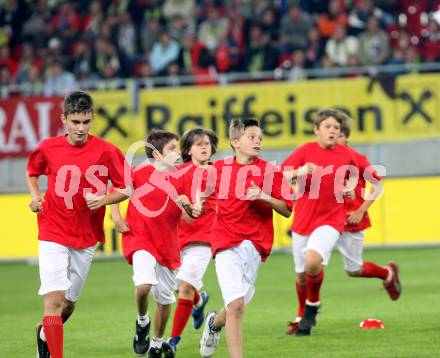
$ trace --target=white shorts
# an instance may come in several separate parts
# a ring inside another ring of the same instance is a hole
[[[177,270],[172,270],[159,264],[154,256],[146,250],[138,250],[133,255],[133,279],[135,286],[147,284],[153,285],[152,286],[150,293],[159,304],[166,305],[174,303],[176,301],[174,292],[177,288],[176,274]]]
[[[181,252],[181,266],[178,272],[177,277],[178,281],[184,281],[192,285],[195,289],[200,290],[203,285],[202,279],[208,267],[210,260],[212,256],[211,247],[207,245],[199,244],[191,244],[186,246],[185,246]]]
[[[256,280],[258,269],[262,258],[250,240],[246,240],[236,247],[224,250],[217,253],[215,259],[216,271],[218,280],[225,306],[226,307],[233,301],[240,298],[244,298],[244,304],[249,303],[255,293],[255,289],[254,285]]]
[[[342,255],[344,264],[344,269],[349,272],[355,272],[362,268],[363,264],[363,252],[364,232],[362,231],[352,232],[344,231],[340,237],[337,243],[336,247]]]
[[[50,292],[59,291],[66,291],[65,295],[66,299],[72,302],[76,302],[80,295],[81,290],[87,277],[88,273],[96,248],[96,245],[79,251],[53,242],[39,240],[39,269],[41,285],[39,291],[39,295],[44,295]]]
[[[340,236],[339,232],[331,226],[325,225],[317,228],[308,236],[300,235],[292,231],[292,246],[295,269],[296,273],[301,273],[305,272],[305,253],[309,250],[313,250],[319,253],[322,258],[322,265],[328,265],[332,251],[336,244]]]

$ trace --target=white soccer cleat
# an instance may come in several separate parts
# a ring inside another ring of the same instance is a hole
[[[220,340],[220,331],[214,331],[210,329],[210,322],[212,325],[216,312],[209,312],[205,320],[205,324],[202,336],[200,340],[200,354],[203,358],[207,358],[212,357],[215,352]]]

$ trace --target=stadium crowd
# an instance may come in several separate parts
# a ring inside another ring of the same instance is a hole
[[[344,0],[274,1],[260,0],[91,0],[69,1],[47,0],[5,0],[0,7],[0,87],[2,96],[10,94],[5,89],[15,85],[27,84],[20,93],[50,95],[67,93],[76,87],[79,81],[90,80],[140,78],[149,78],[160,76],[190,75],[201,78],[215,73],[272,71],[278,68],[287,71],[289,80],[296,81],[306,77],[305,69],[366,66],[384,64],[397,64],[440,61],[440,1]],[[346,76],[359,75],[355,71]],[[207,81],[195,81],[201,85]]]

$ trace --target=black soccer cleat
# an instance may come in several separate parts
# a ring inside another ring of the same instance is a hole
[[[305,336],[309,336],[311,335],[311,331],[314,326],[316,326],[316,317],[319,312],[320,306],[320,305],[315,306],[309,305],[306,303],[305,305],[304,314],[299,323],[295,333],[295,336],[300,337]]]
[[[37,358],[49,358],[51,357],[47,343],[40,338],[40,333],[43,327],[43,325],[39,323],[36,329],[37,341]]]
[[[138,356],[145,356],[149,348],[150,342],[149,333],[151,324],[151,320],[145,327],[141,327],[136,320],[136,332],[133,341],[133,347],[134,353]]]
[[[176,356],[177,346],[177,345],[181,339],[181,337],[180,336],[176,336],[168,339],[168,341],[164,341],[162,347],[163,358],[173,358]]]
[[[152,347],[150,347],[150,349],[148,351],[147,357],[150,358],[162,358],[162,348]]]

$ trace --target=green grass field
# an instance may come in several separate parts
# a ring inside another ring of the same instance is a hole
[[[403,294],[399,301],[391,303],[378,279],[348,278],[343,271],[341,258],[338,254],[334,255],[327,270],[322,292],[323,308],[312,337],[299,338],[285,335],[287,319],[292,319],[296,310],[296,298],[294,288],[294,276],[291,256],[286,254],[274,254],[260,269],[255,297],[246,309],[244,323],[245,357],[438,357],[440,346],[440,248],[389,250],[370,250],[365,253],[365,259],[383,264],[391,258],[399,262],[403,286]],[[131,346],[135,317],[135,309],[131,276],[131,267],[121,260],[111,261],[96,261],[93,265],[76,312],[65,327],[65,358],[132,357]],[[42,313],[42,300],[37,294],[39,281],[37,266],[13,264],[0,265],[0,357],[35,357],[35,345],[34,328]],[[193,330],[191,320],[184,333],[178,352],[178,357],[198,357],[198,342],[201,332]],[[218,309],[221,305],[221,297],[212,264],[205,279],[205,286],[211,295],[208,309]],[[385,324],[385,330],[362,330],[357,327],[361,321],[368,318],[380,318]],[[223,334],[216,356],[227,357],[226,342]],[[150,307],[150,316],[154,310],[154,302]],[[170,331],[170,321],[166,332]]]

